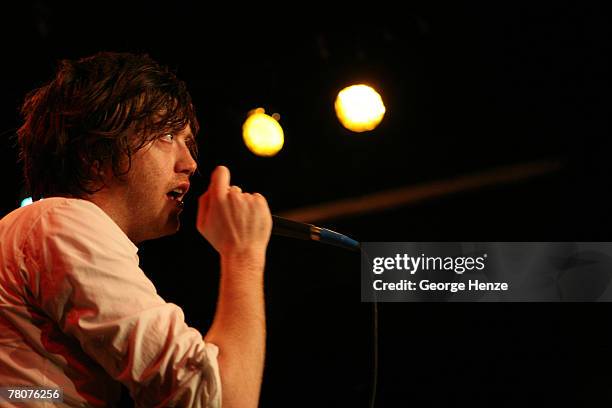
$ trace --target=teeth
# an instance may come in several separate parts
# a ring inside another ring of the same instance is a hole
[[[176,188],[167,193],[168,196],[174,200],[180,201],[180,198],[185,194],[186,190],[187,189],[182,188],[178,187],[180,188]]]

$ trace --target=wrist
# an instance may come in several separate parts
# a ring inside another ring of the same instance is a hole
[[[222,251],[220,251],[220,257],[222,262],[241,263],[261,263],[265,262],[266,250],[265,246],[261,248],[253,246],[242,248],[234,247],[230,248],[226,248]]]
[[[225,251],[220,254],[222,270],[222,277],[235,277],[240,276],[244,278],[249,276],[261,278],[263,275],[265,264],[265,259],[266,253],[265,249],[251,248],[245,249],[236,249]]]

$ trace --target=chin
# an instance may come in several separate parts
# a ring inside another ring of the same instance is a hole
[[[156,223],[150,223],[146,229],[140,229],[137,234],[129,237],[136,244],[146,241],[152,240],[171,235],[176,234],[181,226],[178,215],[174,216],[170,216],[163,219],[158,219]]]
[[[181,223],[175,222],[169,222],[161,228],[154,230],[150,230],[145,239],[140,240],[145,241],[152,240],[172,235],[178,232]]]
[[[177,216],[176,219],[170,219],[165,229],[164,230],[164,236],[170,235],[174,234],[178,232],[180,228],[180,221]]]

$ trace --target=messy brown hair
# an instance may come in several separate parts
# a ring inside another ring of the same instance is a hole
[[[184,82],[180,80],[166,67],[160,65],[148,56],[128,53],[103,52],[78,60],[64,60],[60,62],[55,77],[43,86],[30,92],[26,97],[21,110],[24,121],[17,134],[27,187],[35,200],[44,196],[65,195],[77,197],[97,191],[101,180],[97,170],[110,165],[115,176],[119,177],[126,174],[130,168],[132,155],[151,141],[165,134],[177,132],[190,125],[193,135],[197,134],[199,127],[191,99]],[[197,153],[195,143],[191,147],[194,158]]]

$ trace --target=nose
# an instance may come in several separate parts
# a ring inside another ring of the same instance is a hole
[[[184,144],[180,148],[179,158],[176,163],[176,172],[187,174],[190,178],[194,174],[197,168],[197,163],[193,157],[189,148]]]

